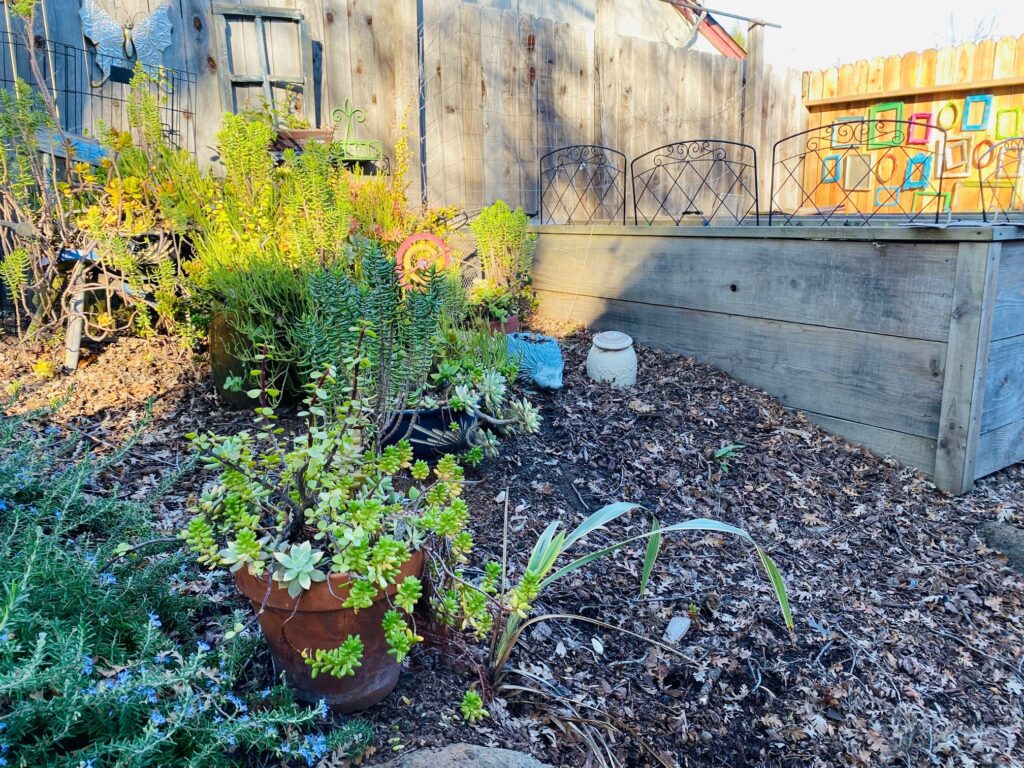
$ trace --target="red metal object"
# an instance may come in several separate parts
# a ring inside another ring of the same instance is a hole
[[[250,574],[246,568],[235,573],[236,586],[250,601],[270,646],[275,662],[295,689],[297,698],[314,704],[323,699],[332,710],[344,713],[360,711],[380,701],[390,693],[398,682],[401,666],[387,653],[388,647],[381,624],[397,585],[393,584],[379,593],[372,606],[356,611],[341,607],[349,592],[347,574],[331,574],[327,581],[315,583],[297,598],[290,597],[286,589]],[[320,649],[329,650],[340,646],[351,635],[360,635],[364,648],[362,662],[355,675],[338,679],[326,673],[313,679],[302,655]],[[422,551],[416,551],[402,567],[396,581],[400,583],[408,576],[421,576],[425,557]]]
[[[699,26],[699,31],[715,48],[718,52],[727,57],[740,60],[746,60],[747,52],[736,42],[724,27],[708,13]],[[692,10],[673,5],[676,11],[691,24],[695,22],[697,17]]]

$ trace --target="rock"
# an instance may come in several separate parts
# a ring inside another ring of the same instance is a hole
[[[529,755],[504,749],[485,747],[462,743],[458,743],[435,749],[426,749],[404,754],[382,765],[378,768],[551,768],[547,764],[541,763]]]
[[[1008,565],[1019,573],[1024,574],[1024,529],[1006,523],[991,522],[980,525],[979,532],[987,546],[1005,554],[1008,559]]]
[[[664,640],[670,643],[677,643],[684,636],[691,626],[692,622],[689,617],[677,616],[673,616],[666,629],[663,636]]]

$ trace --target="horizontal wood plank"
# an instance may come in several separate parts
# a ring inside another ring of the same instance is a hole
[[[1024,242],[1005,242],[1002,247],[998,277],[993,322],[992,339],[996,340],[1024,334]]]
[[[1024,419],[1019,419],[987,432],[982,432],[979,437],[975,465],[975,479],[985,476],[1024,459]]]
[[[639,342],[681,353],[721,369],[740,380],[766,390],[787,406],[929,438],[937,436],[945,349],[942,343],[646,304],[539,290],[541,312],[556,319],[578,321],[596,330],[617,329],[630,334]]]
[[[709,228],[693,226],[641,226],[617,225],[533,225],[531,231],[538,234],[567,234],[610,235],[629,237],[665,236],[707,238],[745,238],[795,240],[865,241],[880,242],[897,241],[940,242],[1024,240],[1024,227],[1012,225],[982,226],[973,224],[961,226],[852,226],[848,227],[794,226],[717,226],[709,233]]]
[[[625,238],[567,234],[539,237],[533,273],[534,286],[539,290],[585,295],[918,338],[944,342],[948,335],[951,292],[956,266],[955,244],[882,243],[819,241],[787,241],[665,237]]]
[[[984,410],[982,416],[981,429],[983,433],[996,429],[1024,417],[1024,335],[995,340],[990,344],[985,386]]]
[[[808,420],[833,433],[841,436],[850,442],[863,446],[879,457],[891,457],[904,465],[918,470],[929,475],[934,471],[936,444],[934,439],[927,438],[807,411],[803,411]]]

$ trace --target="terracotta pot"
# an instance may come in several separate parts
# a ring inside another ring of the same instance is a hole
[[[515,314],[503,321],[497,320],[493,320],[489,322],[489,326],[492,331],[507,333],[514,333],[520,331],[520,322],[518,314]]]
[[[334,128],[314,128],[304,129],[278,128],[278,136],[272,147],[278,151],[289,149],[302,150],[310,141],[319,141],[325,143],[329,143],[333,140]]]
[[[344,713],[359,711],[379,702],[393,690],[399,679],[401,665],[390,655],[381,624],[384,615],[390,606],[387,599],[396,593],[397,585],[393,584],[379,593],[372,607],[356,611],[341,607],[349,592],[347,574],[331,574],[326,582],[315,583],[297,598],[293,598],[276,581],[268,585],[268,578],[257,578],[245,568],[235,573],[236,586],[250,601],[270,646],[274,660],[296,691],[297,698],[314,704],[323,699],[332,710]],[[351,635],[359,635],[364,645],[363,658],[354,676],[338,678],[322,672],[314,680],[300,652],[335,649]],[[418,551],[401,567],[398,584],[408,576],[422,576],[424,560],[423,551]]]

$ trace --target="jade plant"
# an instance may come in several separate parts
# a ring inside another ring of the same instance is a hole
[[[418,576],[400,576],[403,565],[432,538],[432,550],[457,563],[472,549],[472,538],[466,527],[470,513],[462,497],[463,469],[453,457],[447,455],[432,468],[422,461],[413,462],[411,446],[405,440],[376,452],[369,448],[368,435],[372,428],[356,397],[340,403],[329,394],[338,381],[329,368],[312,383],[302,414],[307,420],[307,430],[288,438],[276,424],[277,416],[271,407],[257,407],[256,428],[229,436],[189,435],[207,466],[218,472],[217,482],[206,489],[192,508],[193,515],[181,535],[200,563],[210,568],[244,569],[286,590],[294,599],[332,574],[344,574],[350,591],[342,606],[357,611],[371,606],[380,593],[392,585],[398,586],[381,624],[392,656],[400,662],[420,639],[411,615],[424,590]],[[313,675],[324,673],[340,677],[356,673],[362,654],[362,640],[354,636],[340,639],[338,648],[304,653]],[[357,392],[361,365],[357,360],[345,373],[353,394]]]

